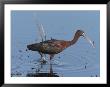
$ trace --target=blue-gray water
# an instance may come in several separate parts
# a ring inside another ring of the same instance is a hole
[[[50,62],[47,54],[47,58],[46,58],[48,62],[45,64],[40,64],[39,59],[40,59],[40,55],[36,52],[32,51],[27,51],[26,49],[27,45],[34,43],[40,42],[41,40],[39,35],[38,32],[37,22],[42,23],[46,32],[46,35],[47,39],[51,39],[51,37],[56,39],[63,40],[69,40],[73,39],[74,34],[76,30],[80,29],[84,31],[87,35],[95,44],[95,48],[93,48],[82,36],[77,42],[77,43],[70,47],[66,49],[62,52],[56,55],[55,56],[53,60],[51,61],[52,67],[53,72],[57,73],[58,76],[68,77],[85,77],[96,76],[100,76],[100,11],[12,11],[11,14],[11,75],[14,76],[19,76],[23,77],[30,73],[46,73],[50,72]]]

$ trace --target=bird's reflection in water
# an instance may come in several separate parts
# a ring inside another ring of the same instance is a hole
[[[49,69],[48,72],[40,72],[40,71],[43,67],[44,65],[45,67],[46,63],[42,63],[41,61],[40,66],[38,69],[37,68],[35,73],[29,73],[25,76],[30,77],[59,77],[58,73],[56,73],[53,71],[53,67],[51,62],[49,65]]]

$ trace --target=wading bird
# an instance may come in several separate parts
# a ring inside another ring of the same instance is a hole
[[[63,51],[65,49],[69,47],[77,42],[80,36],[83,36],[94,48],[94,42],[93,42],[88,38],[84,32],[85,31],[79,30],[77,30],[75,34],[73,39],[69,41],[61,40],[52,39],[43,41],[39,43],[35,43],[33,44],[27,45],[27,48],[32,51],[38,51],[38,52],[41,56],[42,59],[43,55],[44,54],[46,54],[50,55],[50,61],[54,56],[54,55],[59,53]]]

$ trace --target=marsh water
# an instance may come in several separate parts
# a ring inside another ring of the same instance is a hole
[[[100,12],[98,11],[12,11],[11,14],[11,76],[16,77],[99,77],[100,75],[100,19]],[[80,37],[78,41],[73,45],[69,47],[62,52],[58,54],[57,53],[51,61],[50,62],[48,54],[47,56],[46,54],[46,61],[48,62],[44,63],[40,62],[40,57],[39,53],[35,51],[27,50],[27,45],[35,43],[39,43],[41,41],[41,37],[39,36],[38,27],[36,26],[36,22],[42,23],[44,27],[44,29],[46,33],[46,38],[47,40],[52,38],[62,40],[69,40],[73,39],[76,30],[80,29],[84,31],[89,38],[93,41],[94,41],[95,47],[94,49],[83,37]],[[39,21],[35,21],[36,18]],[[36,16],[32,15],[35,14]]]

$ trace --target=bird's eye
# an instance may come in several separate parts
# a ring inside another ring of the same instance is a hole
[[[85,33],[83,31],[82,36],[85,36]]]

